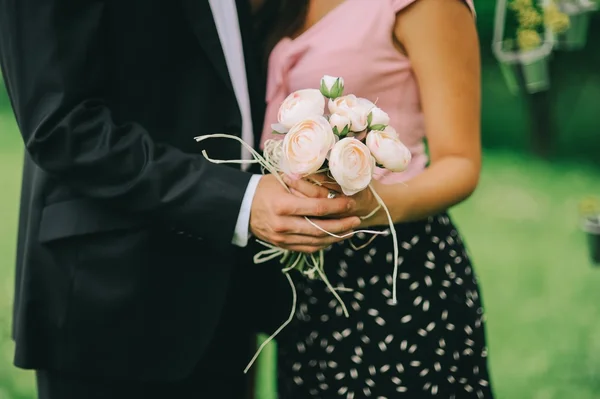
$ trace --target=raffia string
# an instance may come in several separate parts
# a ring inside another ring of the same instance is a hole
[[[244,370],[245,375],[249,371],[252,366],[256,361],[266,346],[274,340],[277,335],[291,323],[293,319],[296,312],[297,300],[297,292],[295,286],[291,277],[289,273],[285,273],[285,276],[290,285],[293,294],[293,298],[292,307],[289,315],[287,320],[270,336],[262,343]]]
[[[399,262],[399,252],[397,236],[394,225],[393,220],[389,211],[387,207],[372,185],[369,185],[369,188],[376,199],[386,213],[393,241],[394,257],[393,282],[393,304],[396,305],[397,303],[397,281]]]

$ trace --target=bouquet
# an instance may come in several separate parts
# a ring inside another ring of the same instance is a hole
[[[273,132],[281,138],[267,140],[262,156],[236,136],[219,134],[197,137],[197,142],[212,138],[228,138],[237,140],[252,153],[254,161],[230,161],[214,160],[203,154],[209,161],[218,163],[233,162],[252,162],[261,164],[264,173],[273,173],[285,188],[287,187],[280,175],[285,175],[291,179],[308,179],[316,184],[331,183],[337,184],[346,196],[351,196],[370,189],[379,206],[362,219],[368,219],[381,209],[386,212],[394,247],[393,299],[396,303],[396,285],[398,270],[398,246],[396,234],[391,216],[383,201],[371,184],[377,167],[399,173],[406,169],[411,159],[411,153],[399,138],[397,132],[389,125],[390,119],[387,113],[368,100],[351,94],[344,96],[344,81],[342,77],[323,76],[319,89],[304,89],[291,93],[280,106],[277,123],[272,124]],[[267,248],[256,254],[254,260],[256,264],[278,259],[293,291],[293,304],[289,318],[261,347],[250,363],[249,368],[266,344],[293,320],[296,309],[296,290],[289,273],[296,270],[309,279],[321,279],[339,302],[346,316],[348,312],[338,292],[346,289],[333,287],[327,278],[324,268],[324,249],[315,254],[300,253],[279,248],[269,243],[259,242]],[[342,237],[324,230],[307,217],[309,223],[328,234],[340,238],[347,238],[358,233],[372,234],[373,238],[388,232],[366,230],[358,231]],[[316,175],[321,175],[321,179],[315,179]]]

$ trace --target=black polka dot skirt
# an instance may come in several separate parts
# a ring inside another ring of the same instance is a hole
[[[299,297],[296,317],[279,338],[279,398],[284,399],[331,398],[478,398],[492,398],[487,362],[483,309],[476,278],[463,242],[447,214],[443,214],[424,221],[397,225],[400,262],[397,285],[398,304],[394,305],[392,299],[393,250],[391,236],[379,237],[365,249],[354,251],[347,242],[335,246],[326,253],[326,272],[333,286],[351,289],[340,294],[348,308],[351,317],[346,318],[339,304],[321,281],[309,281],[298,275],[294,275]],[[359,236],[354,245],[362,241]]]

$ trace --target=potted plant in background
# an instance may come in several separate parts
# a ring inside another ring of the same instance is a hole
[[[598,10],[598,5],[595,1],[589,0],[560,0],[558,3],[560,10],[568,16],[570,20],[570,27],[556,36],[556,45],[557,49],[566,50],[579,50],[585,47],[587,40],[588,30],[591,12]]]
[[[600,200],[596,198],[589,198],[581,202],[580,208],[582,229],[587,235],[591,261],[600,266]]]
[[[511,92],[516,93],[523,90],[530,94],[548,90],[550,86],[548,64],[554,45],[555,35],[566,31],[569,26],[569,17],[561,11],[555,2],[550,0],[538,2],[531,0],[498,0],[496,4],[493,51],[500,64],[502,72]]]

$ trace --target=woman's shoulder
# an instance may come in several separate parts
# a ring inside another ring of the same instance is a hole
[[[410,5],[421,0],[387,0],[390,2],[392,10],[396,13],[397,13],[404,9]],[[475,9],[473,0],[459,0],[457,1],[462,1],[470,8],[474,15],[475,15]]]

